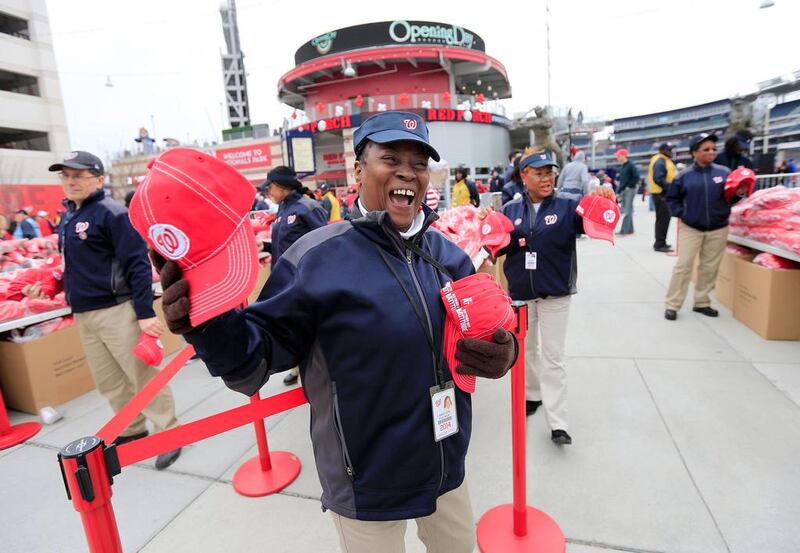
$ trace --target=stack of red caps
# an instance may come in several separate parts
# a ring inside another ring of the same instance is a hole
[[[163,345],[159,338],[142,332],[140,336],[139,340],[132,350],[133,354],[147,365],[156,366],[160,365],[163,359]]]
[[[498,252],[508,245],[511,239],[510,233],[515,229],[512,221],[502,213],[492,210],[487,215],[482,222],[480,235],[481,243],[496,257]]]
[[[515,318],[510,297],[495,281],[491,275],[484,273],[477,273],[456,281],[447,283],[440,293],[447,312],[444,331],[444,354],[456,385],[464,392],[471,393],[475,391],[476,378],[472,375],[462,375],[456,371],[457,362],[455,358],[456,346],[459,339],[466,338],[475,338],[491,341],[495,331],[501,327],[511,331],[515,325]]]

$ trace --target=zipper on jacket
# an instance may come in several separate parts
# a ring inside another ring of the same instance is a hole
[[[336,383],[332,381],[332,396],[334,420],[334,426],[341,445],[344,468],[347,475],[352,482],[355,477],[355,472],[349,454],[344,436],[339,409],[338,398],[336,387]]]
[[[413,267],[411,250],[406,250],[405,255],[407,266],[424,311],[428,325],[428,328],[431,336],[434,336],[432,322],[426,301]],[[441,489],[445,473],[445,464],[442,440],[438,442],[440,455],[441,471],[440,479],[438,489]],[[434,380],[440,386],[445,383],[439,381],[436,364],[436,355],[431,351],[434,367]]]
[[[538,211],[533,207],[533,203],[526,197],[526,202],[525,209],[533,212],[532,213],[529,222],[529,237],[531,248],[534,242],[533,242],[536,220],[538,216]],[[534,296],[538,296],[534,286],[533,275],[534,271],[532,271],[525,269],[529,275],[530,289]],[[540,203],[539,209],[540,211],[542,209],[542,205]],[[526,252],[529,251],[526,245]],[[543,199],[541,203],[545,203]]]
[[[706,230],[711,227],[710,222],[709,199],[708,182],[707,177],[709,172],[704,172],[704,177],[705,199],[705,203],[706,215],[707,219]]]

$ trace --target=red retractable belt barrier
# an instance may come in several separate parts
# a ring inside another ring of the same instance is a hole
[[[36,422],[30,422],[13,425],[11,425],[8,417],[2,393],[0,389],[0,450],[6,449],[19,444],[27,440],[32,437],[40,431],[41,425]]]
[[[255,394],[248,404],[161,432],[117,447],[113,441],[183,366],[194,354],[193,346],[187,345],[127,404],[95,435],[77,439],[62,448],[58,458],[68,498],[81,516],[90,553],[122,553],[122,547],[111,501],[113,477],[121,473],[121,468],[155,456],[250,423],[255,423],[260,456],[256,458],[260,469],[256,479],[263,489],[265,481],[271,489],[268,493],[281,489],[293,481],[300,469],[300,461],[289,452],[268,452],[263,418],[306,404],[304,389],[298,388],[264,399]],[[5,410],[0,396],[0,439],[2,435]]]
[[[526,423],[525,400],[525,340],[527,332],[527,306],[524,302],[516,301],[512,303],[517,319],[515,333],[519,346],[519,353],[512,370],[511,387],[513,478],[513,503],[500,505],[489,510],[480,519],[477,526],[477,541],[481,553],[565,553],[565,539],[563,533],[557,523],[545,513],[527,505],[526,492]]]

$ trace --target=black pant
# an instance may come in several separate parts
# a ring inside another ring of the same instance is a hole
[[[654,248],[657,248],[666,246],[666,239],[670,222],[671,213],[667,204],[664,193],[663,192],[658,194],[653,193],[652,196],[656,207],[655,230],[655,237]]]

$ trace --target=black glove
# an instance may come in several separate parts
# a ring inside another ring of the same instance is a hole
[[[503,377],[515,362],[518,354],[518,345],[514,335],[502,328],[498,328],[493,335],[493,341],[489,342],[481,339],[461,339],[457,341],[455,357],[459,363],[456,369],[457,373],[495,379]]]
[[[189,283],[182,278],[182,271],[176,262],[165,260],[161,255],[151,249],[149,253],[152,262],[159,274],[163,292],[162,299],[162,307],[167,326],[172,333],[182,335],[195,329],[190,324],[189,313],[190,302],[189,297]]]

